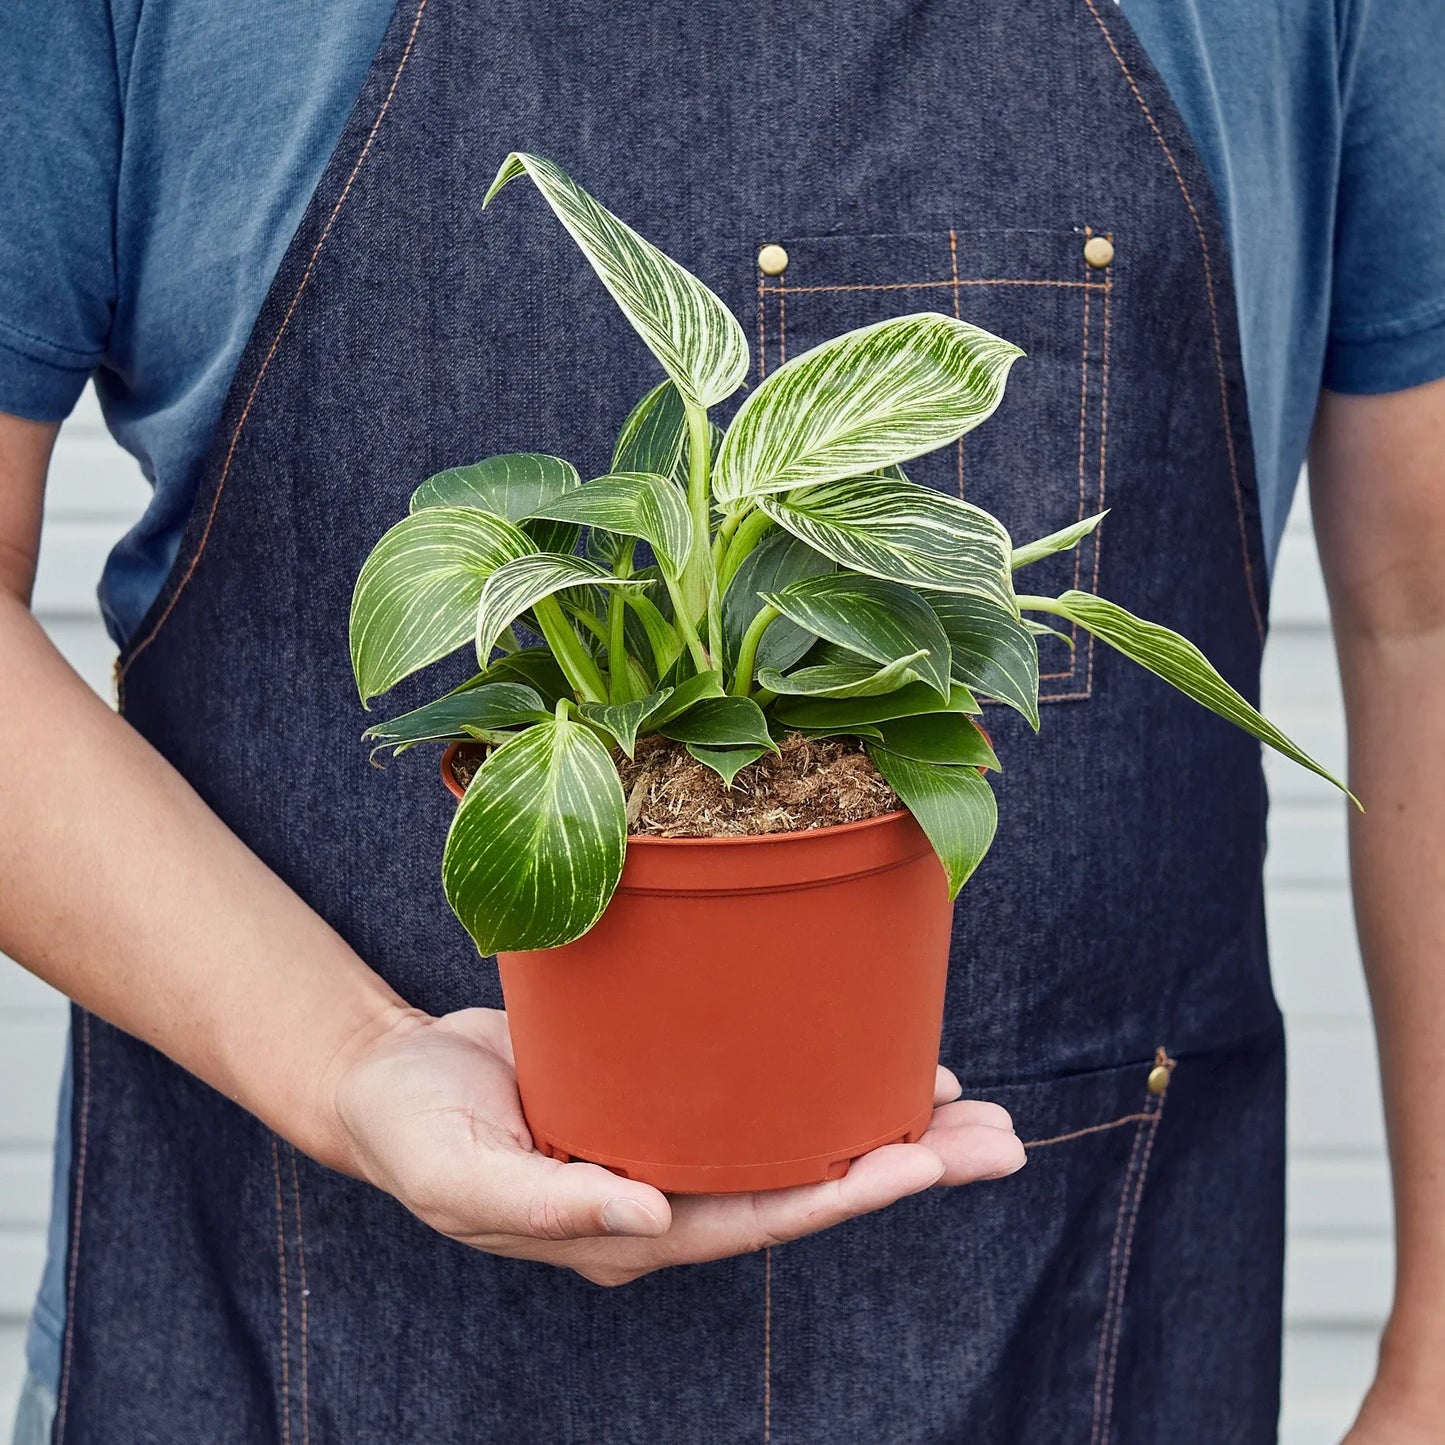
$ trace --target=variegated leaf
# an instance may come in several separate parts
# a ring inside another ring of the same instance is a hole
[[[891,479],[859,477],[759,499],[759,506],[784,529],[848,569],[922,589],[971,594],[986,598],[1015,612],[1010,564],[1009,535],[997,519],[975,506],[926,487]]]
[[[1166,627],[1136,617],[1113,602],[1083,591],[1068,591],[1057,599],[1036,599],[1048,603],[1045,609],[1072,620],[1135,662],[1160,677],[1203,706],[1339,788],[1359,807],[1359,802],[1339,780],[1273,725],[1224,679],[1195,645]]]
[[[834,572],[837,564],[787,532],[771,532],[747,555],[734,575],[723,599],[723,626],[727,658],[735,660],[743,635],[763,605],[761,594],[780,591],[805,578]],[[814,635],[786,618],[778,618],[765,630],[758,649],[755,666],[785,670],[803,657],[814,642]]]
[[[888,320],[841,335],[788,361],[764,380],[744,402],[724,436],[713,491],[720,505],[729,506],[750,497],[856,477],[901,463],[952,442],[990,417],[1000,402],[1009,368],[1023,352],[1011,343],[960,320],[937,313],[921,313]]]
[[[773,669],[761,669],[757,679],[760,687],[775,694],[827,698],[863,698],[892,693],[908,684],[920,681],[919,670],[927,661],[927,651],[919,650],[877,668],[867,663],[835,662],[801,668],[786,676]],[[935,692],[935,706],[940,701]]]
[[[669,379],[659,384],[636,405],[625,421],[617,440],[610,469],[612,473],[650,473],[664,476],[685,490],[688,473],[688,436],[684,402],[674,383]]]
[[[950,683],[950,643],[942,624],[920,594],[898,583],[851,573],[836,573],[806,579],[765,595],[765,600],[797,624],[820,637],[880,664],[890,664],[907,654],[918,678],[931,684],[946,699]]]
[[[985,856],[993,840],[997,825],[997,806],[990,784],[972,767],[942,766],[902,757],[874,743],[865,745],[876,767],[922,827],[943,864],[948,879],[949,897],[954,898]]]
[[[685,495],[664,477],[646,473],[608,474],[571,493],[551,499],[534,509],[532,516],[573,522],[645,540],[651,546],[660,566],[675,580],[681,575],[692,547],[691,521]]]
[[[649,731],[658,731],[701,701],[726,696],[721,675],[715,670],[692,675],[677,682],[673,687],[672,694],[649,719]]]
[[[530,687],[520,683],[484,682],[447,694],[423,706],[365,730],[362,740],[373,743],[372,754],[391,748],[395,756],[418,743],[460,740],[469,736],[468,728],[487,730],[512,727],[545,720],[549,715],[540,696]]]
[[[1038,699],[1039,675],[1037,647],[1029,624],[991,601],[968,595],[932,592],[926,599],[944,628],[951,646],[951,676],[974,690],[1017,709],[1037,732],[1039,725]]]
[[[474,681],[517,680],[538,692],[548,710],[554,709],[558,700],[564,696],[571,697],[573,688],[547,647],[529,647],[496,658]]]
[[[604,283],[627,318],[686,400],[704,409],[731,395],[744,381],[750,362],[746,338],[739,323],[711,290],[596,201],[549,159],[515,152],[505,159],[484,201],[484,206],[511,180],[525,174],[530,177]]]
[[[646,585],[640,582],[619,579],[582,557],[536,552],[505,564],[489,576],[481,590],[474,617],[477,656],[484,665],[502,633],[514,619],[543,599],[567,588],[591,585],[631,588]]]
[[[938,694],[926,683],[913,683],[882,696],[845,699],[801,697],[779,697],[771,709],[773,717],[783,725],[811,731],[848,729],[858,725],[873,725],[901,717],[944,711],[975,714],[982,710],[966,686],[956,685],[951,689],[948,704],[941,704]]]
[[[630,759],[633,755],[638,732],[665,704],[673,692],[673,688],[663,688],[639,699],[617,704],[581,704],[578,711],[584,719],[607,732]]]
[[[601,916],[620,878],[626,843],[625,803],[621,783],[607,749],[585,724],[557,718],[530,728],[492,753],[478,771],[458,807],[446,841],[442,877],[449,902],[482,954],[558,947],[585,934]]]
[[[363,705],[407,676],[454,651],[474,633],[477,605],[486,580],[499,568],[534,551],[533,543],[519,528],[499,516],[470,509],[436,507],[413,513],[387,531],[367,558],[356,583],[350,612],[350,651],[354,674]]]
[[[1013,549],[1012,568],[1016,570],[1062,551],[1073,548],[1094,531],[1107,514],[1106,510],[1081,520],[1035,541]]]
[[[435,506],[473,507],[519,522],[531,515],[539,505],[582,484],[576,469],[563,459],[543,454],[501,454],[472,465],[448,469],[427,479],[413,494],[409,504],[412,512]],[[578,535],[575,525],[541,522],[523,527],[539,549],[568,553],[575,549]]]

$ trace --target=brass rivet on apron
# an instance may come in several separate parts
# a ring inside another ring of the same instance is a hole
[[[1164,1094],[1169,1084],[1171,1072],[1167,1066],[1160,1064],[1153,1067],[1150,1071],[1147,1078],[1147,1090],[1151,1095],[1160,1096]]]
[[[785,271],[789,263],[789,257],[785,248],[779,244],[771,243],[762,247],[758,255],[758,266],[765,275],[778,275]]]
[[[1105,236],[1096,235],[1088,238],[1083,249],[1084,258],[1089,266],[1098,269],[1106,267],[1112,262],[1115,252],[1112,242]]]

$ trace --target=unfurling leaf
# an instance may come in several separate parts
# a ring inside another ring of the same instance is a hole
[[[1051,603],[1050,608],[1080,625],[1135,662],[1156,674],[1197,702],[1337,787],[1359,808],[1360,803],[1339,780],[1283,734],[1226,681],[1194,644],[1162,625],[1140,619],[1114,603],[1083,591],[1069,591]]]
[[[757,676],[761,688],[776,694],[845,699],[872,697],[895,692],[907,684],[920,681],[920,669],[927,664],[927,652],[921,650],[893,660],[879,668],[866,663],[832,662],[801,668],[785,676],[772,669],[762,669]],[[934,705],[940,705],[938,695],[935,691]]]
[[[501,517],[472,509],[436,507],[409,515],[384,534],[365,562],[354,590],[350,618],[350,650],[354,674],[363,704],[421,668],[449,654],[473,635],[479,599],[487,579],[499,568],[534,551],[534,544],[521,530]]]
[[[643,340],[686,400],[704,409],[732,394],[742,383],[749,368],[749,352],[743,329],[717,296],[705,285],[596,201],[549,159],[515,152],[505,159],[484,201],[484,206],[510,181],[524,174],[530,177]]]
[[[1108,513],[1107,509],[1099,513],[1083,519],[1049,535],[1015,549],[1012,558],[1012,568],[1016,570],[1041,560],[1046,557],[1073,548],[1096,529]]]
[[[1009,611],[1015,611],[1008,534],[999,521],[980,509],[927,487],[885,478],[855,478],[849,481],[804,488],[785,496],[760,497],[759,507],[784,529],[848,569],[920,589],[980,596]]]
[[[972,767],[944,766],[908,759],[875,744],[865,744],[871,760],[927,834],[947,873],[950,899],[956,896],[988,851],[997,828],[997,806],[990,784]]]
[[[727,506],[751,497],[862,476],[907,461],[956,440],[991,415],[1001,400],[1009,368],[1022,353],[1018,347],[972,325],[936,312],[894,318],[847,333],[794,358],[767,377],[746,399],[725,434],[713,489],[719,502]]]
[[[626,844],[625,802],[620,780],[607,749],[584,724],[556,718],[532,727],[494,751],[478,770],[458,807],[446,841],[442,877],[449,902],[482,953],[552,948],[577,939],[595,924],[613,894],[621,872]]]
[[[764,600],[800,626],[822,638],[882,665],[892,664],[906,656],[919,679],[929,683],[946,699],[950,684],[950,642],[941,622],[919,594],[900,584],[873,577],[845,573],[813,577],[764,595]],[[775,691],[795,691],[799,689],[777,689],[765,680],[761,685]]]
[[[926,599],[944,628],[951,646],[951,673],[954,679],[986,696],[1013,707],[1024,716],[1036,732],[1039,727],[1038,697],[1039,675],[1037,648],[1030,624],[995,603],[979,597],[932,592]]]

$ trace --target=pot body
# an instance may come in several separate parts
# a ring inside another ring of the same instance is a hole
[[[842,1176],[852,1159],[885,1143],[919,1139],[931,1117],[952,916],[943,869],[912,815],[899,812],[866,822],[791,834],[712,840],[631,838],[620,886],[599,924],[583,938],[558,949],[498,956],[523,1105],[536,1145],[554,1158],[588,1160],[673,1193],[728,1193],[790,1186]]]

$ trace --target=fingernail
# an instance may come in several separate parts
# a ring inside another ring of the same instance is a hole
[[[1025,1151],[1016,1163],[987,1177],[994,1179],[999,1179],[1007,1177],[1021,1170],[1027,1162],[1028,1157]]]
[[[622,1235],[651,1235],[659,1231],[659,1222],[656,1216],[644,1206],[633,1199],[618,1197],[605,1202],[602,1211],[602,1221],[608,1233]]]

